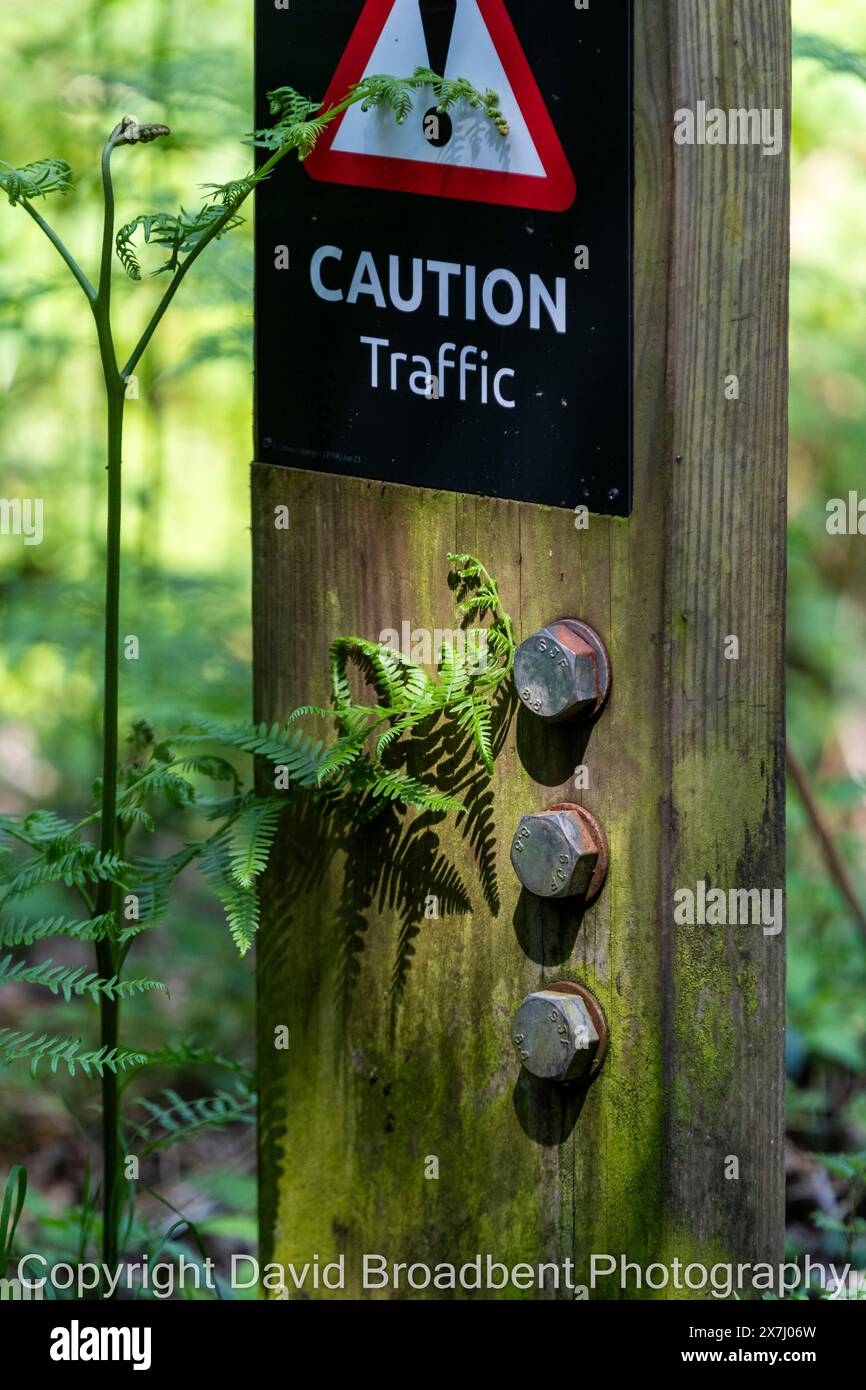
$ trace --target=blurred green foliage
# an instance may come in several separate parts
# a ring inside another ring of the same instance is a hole
[[[828,828],[849,869],[858,898],[866,903],[866,538],[827,535],[827,502],[855,490],[866,498],[866,12],[856,0],[825,0],[820,7],[794,0],[794,86],[792,152],[791,387],[789,494],[789,741],[805,771]],[[789,1093],[789,1215],[792,1249],[838,1254],[843,1248],[866,1266],[866,1242],[856,1228],[863,1191],[836,1153],[855,1154],[866,1146],[866,942],[828,871],[795,788],[788,788]]]
[[[0,452],[4,497],[42,497],[46,538],[38,547],[0,538],[0,809],[18,813],[46,803],[75,820],[86,808],[98,772],[105,496],[102,389],[93,329],[76,286],[29,218],[4,203],[0,213]],[[252,229],[248,223],[207,250],[140,365],[126,409],[122,631],[139,637],[141,659],[121,663],[121,727],[148,718],[160,734],[189,715],[231,721],[249,715],[250,695],[248,463],[251,449]],[[118,152],[114,165],[118,225],[142,209],[200,205],[202,184],[241,176],[251,161],[240,139],[252,126],[252,6],[225,0],[188,4],[170,0],[70,0],[62,6],[4,6],[0,12],[0,45],[8,58],[0,107],[0,156],[15,165],[54,154],[73,166],[74,191],[51,207],[52,219],[86,271],[95,278],[100,234],[99,153],[106,135],[124,113],[171,126],[171,140]],[[190,1036],[219,1054],[252,1059],[253,967],[238,962],[218,907],[198,875],[189,873],[170,919],[139,946],[141,973],[167,979],[172,996],[152,1011],[130,1001],[124,1021],[146,1047],[158,1048],[166,1037]],[[92,1084],[32,1081],[25,1068],[12,1068],[0,1082],[0,1172],[19,1159],[31,1169],[25,1223],[39,1216],[43,1239],[54,1229],[59,1250],[74,1239],[85,1159],[94,1157],[98,1120]],[[247,1246],[253,1244],[253,1147],[248,1127],[195,1141],[189,1157],[155,1154],[149,1174],[178,1205],[191,1201],[200,1233],[229,1226]],[[15,986],[0,997],[0,1025],[79,1033],[93,1024],[85,1009]],[[142,283],[132,283],[117,265],[114,282],[121,361],[143,328],[164,286],[147,274],[160,260],[145,249]],[[225,1083],[225,1073],[177,1064],[146,1083],[196,1098]],[[156,1230],[176,1216],[145,1203],[139,1219]],[[60,899],[49,890],[33,897],[34,911],[54,912]],[[184,1174],[196,1168],[194,1194]]]
[[[826,534],[826,501],[866,487],[866,12],[858,0],[795,1],[792,218],[789,692],[790,736],[863,901],[866,897],[866,540]],[[138,398],[127,409],[123,630],[140,636],[141,660],[123,665],[123,719],[150,718],[159,730],[190,714],[231,720],[248,715],[250,700],[247,473],[251,434],[251,240],[248,226],[209,249],[139,369]],[[99,368],[89,320],[82,315],[78,292],[24,213],[6,208],[0,218],[0,450],[4,495],[44,498],[46,535],[38,548],[0,542],[0,806],[16,812],[50,800],[64,815],[80,814],[97,768],[103,485]],[[108,129],[126,112],[173,127],[170,142],[125,152],[116,162],[119,222],[142,208],[198,204],[198,184],[240,176],[249,160],[237,137],[251,126],[252,6],[232,0],[67,0],[58,6],[3,6],[0,43],[7,58],[0,109],[0,156],[19,164],[53,153],[70,161],[77,188],[54,213],[68,243],[93,273],[98,234],[97,151]],[[789,799],[789,1104],[792,1250],[834,1251],[840,1242],[864,1264],[864,1243],[854,1229],[863,1185],[860,1165],[855,1196],[837,1153],[855,1154],[866,1146],[866,944],[824,866],[802,806],[793,791]],[[182,897],[183,929],[159,928],[142,951],[141,968],[160,974],[170,932],[172,1003],[153,998],[129,1005],[142,1044],[159,1045],[163,1008],[216,1051],[252,1055],[252,984],[249,965],[239,966],[207,891],[192,877]],[[0,1086],[0,1169],[15,1159],[38,1161],[28,1206],[50,1222],[81,1187],[80,1152],[92,1144],[89,1087],[65,1087],[64,1103],[22,1072],[9,1072]],[[199,1228],[233,1242],[253,1242],[253,1182],[248,1148],[221,1165],[218,1147],[195,1183],[206,1207]],[[118,272],[115,289],[133,340],[155,303],[159,282],[130,283]],[[76,1027],[76,1004],[37,1005],[27,997],[28,1026]],[[0,1023],[12,1023],[24,1000],[0,1000]]]

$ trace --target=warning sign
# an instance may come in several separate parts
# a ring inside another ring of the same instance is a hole
[[[351,86],[370,74],[393,73],[408,75],[421,66],[451,79],[469,75],[476,88],[495,91],[509,128],[507,140],[500,136],[484,114],[463,104],[443,119],[433,107],[422,112],[422,118],[397,124],[391,113],[380,109],[372,117],[358,106],[351,107],[327,133],[305,166],[309,175],[329,181],[555,211],[566,210],[575,199],[575,180],[544,101],[502,0],[432,0],[432,4],[403,3],[399,0],[368,0],[323,101],[326,108],[338,103]]]
[[[484,112],[462,104],[439,114],[432,86],[416,90],[414,108],[400,125],[389,110],[354,104],[327,128],[306,164],[286,159],[256,193],[257,457],[263,462],[624,515],[630,511],[630,405],[631,161],[630,4],[622,0],[465,0],[292,0],[287,8],[257,0],[257,126],[270,123],[265,92],[288,84],[332,107],[372,73],[408,77],[421,68],[495,92],[509,131],[503,138]]]

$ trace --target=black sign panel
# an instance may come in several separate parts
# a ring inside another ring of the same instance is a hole
[[[414,109],[400,125],[389,111],[352,106],[328,127],[305,165],[289,155],[256,193],[257,459],[276,464],[623,515],[631,510],[631,21],[629,0],[476,0],[292,0],[287,9],[259,0],[257,8],[257,126],[270,124],[265,92],[288,85],[331,106],[371,72],[409,77],[419,65],[497,92],[508,131],[504,136],[487,115],[464,104],[439,117],[430,87],[416,92]]]

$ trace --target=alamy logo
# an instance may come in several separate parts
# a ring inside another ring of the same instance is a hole
[[[51,1333],[50,1358],[55,1361],[118,1361],[133,1362],[133,1370],[148,1370],[151,1365],[151,1329],[147,1327],[104,1327],[80,1326],[78,1320],[72,1320],[70,1327],[55,1327]]]
[[[440,659],[443,649],[451,651],[459,661],[465,663],[469,675],[486,671],[488,663],[488,635],[486,629],[413,629],[410,621],[403,620],[399,633],[396,629],[383,629],[377,638],[380,645],[401,654],[405,660],[424,665],[433,665]]]
[[[10,535],[23,536],[25,545],[40,545],[43,538],[43,499],[0,498],[0,535],[6,536]]]
[[[676,925],[761,925],[765,936],[776,936],[783,930],[784,894],[782,889],[734,889],[707,888],[706,881],[697,881],[695,890],[688,888],[677,889],[674,893],[674,921]]]
[[[675,112],[674,142],[678,145],[746,145],[761,146],[763,155],[777,155],[782,151],[784,135],[784,114],[781,108],[738,108],[727,110],[708,106],[707,101],[698,101],[694,112],[689,108],[681,108]]]
[[[42,1285],[37,1286],[15,1279],[0,1278],[0,1301],[21,1301],[42,1300],[44,1296]]]
[[[866,498],[861,499],[856,491],[850,490],[847,499],[833,498],[826,503],[826,532],[831,535],[866,535]]]

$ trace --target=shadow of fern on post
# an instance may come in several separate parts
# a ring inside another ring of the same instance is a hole
[[[284,978],[291,956],[294,1002],[289,1020],[284,999],[267,990],[260,992],[258,1074],[266,1101],[259,1114],[260,1164],[273,1177],[296,1158],[297,1135],[291,1117],[298,1105],[313,1124],[325,1073],[357,1091],[357,1105],[379,1105],[383,1130],[388,1130],[400,1011],[423,924],[468,915],[483,901],[494,916],[501,908],[495,869],[496,832],[490,778],[515,708],[509,677],[515,648],[510,617],[503,610],[496,583],[475,557],[448,556],[455,572],[456,603],[463,624],[486,621],[483,661],[470,660],[457,642],[441,644],[435,677],[395,649],[360,637],[337,638],[330,648],[331,707],[300,706],[283,726],[238,729],[233,745],[262,756],[258,793],[285,808],[262,882],[263,929],[258,946],[260,977]],[[363,1012],[364,956],[393,949],[386,992],[372,1006],[378,1018],[366,1043],[357,1041],[358,1003]],[[473,878],[444,851],[441,832],[455,816],[470,851]],[[300,731],[297,720],[334,722],[338,737],[328,745]],[[263,1212],[262,1229],[271,1233],[291,1218],[271,1209]],[[280,1183],[264,1183],[259,1201],[267,1207]],[[314,899],[331,905],[317,916],[308,909]],[[291,1027],[291,1045],[274,1042]]]
[[[515,705],[509,680],[515,647],[510,617],[503,609],[496,582],[475,556],[449,554],[450,581],[462,626],[487,619],[480,649],[445,640],[437,653],[437,675],[432,677],[400,651],[362,638],[338,638],[331,647],[332,711],[310,706],[295,711],[289,721],[308,715],[335,718],[339,736],[324,755],[316,783],[330,802],[327,861],[339,850],[344,855],[338,913],[338,996],[345,1024],[359,977],[370,916],[397,908],[400,920],[389,998],[391,1044],[415,949],[414,942],[433,902],[436,914],[464,915],[472,911],[472,896],[458,869],[443,853],[434,827],[448,814],[458,814],[476,864],[481,896],[495,916],[500,908],[495,871],[495,830],[489,781]],[[349,675],[350,660],[375,697],[375,703],[362,703],[354,696]],[[417,813],[407,824],[402,816]]]

